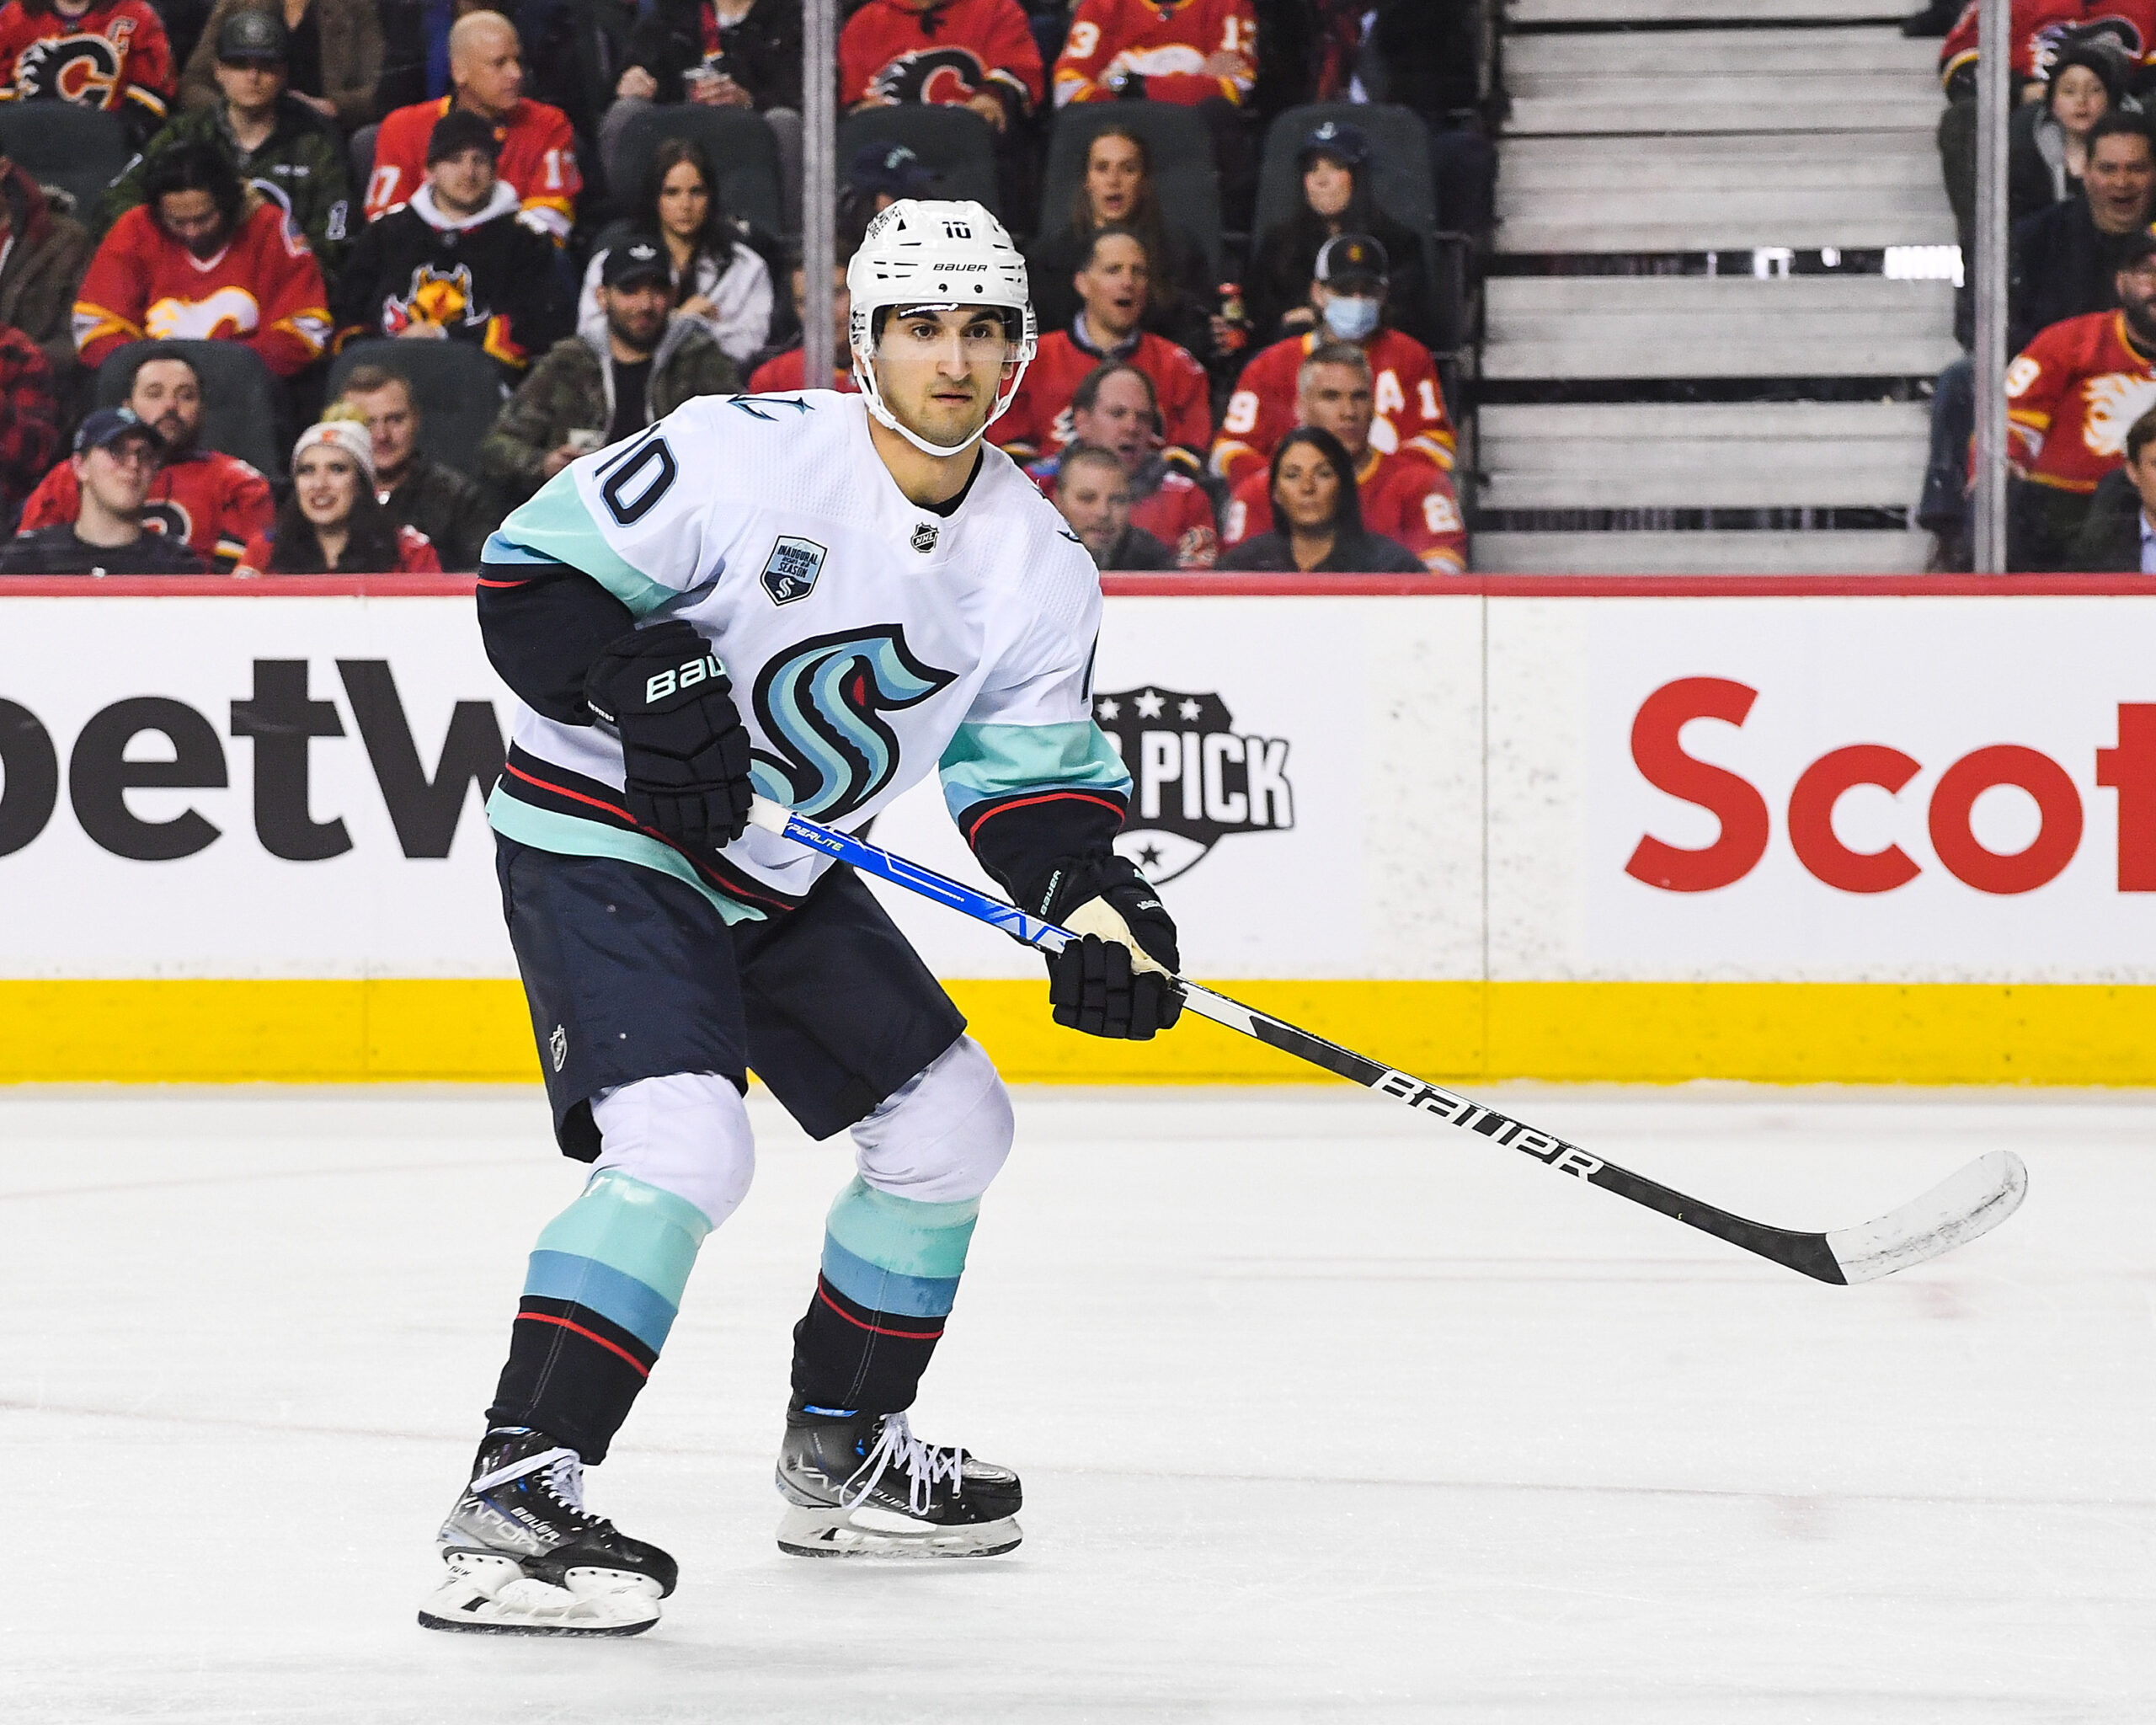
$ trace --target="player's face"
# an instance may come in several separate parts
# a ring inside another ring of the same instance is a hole
[[[347,522],[356,503],[360,481],[359,468],[348,455],[318,446],[305,452],[295,470],[295,490],[302,514],[317,528],[334,529]]]
[[[1372,385],[1367,375],[1346,366],[1327,365],[1313,369],[1299,399],[1299,416],[1302,423],[1326,430],[1338,438],[1351,455],[1359,457],[1367,446],[1374,410]]]
[[[947,447],[968,441],[984,428],[1013,357],[1011,342],[1001,318],[981,309],[956,308],[900,310],[889,318],[877,352],[876,378],[886,404],[901,424],[929,443]]]
[[[211,258],[221,248],[227,231],[224,219],[211,193],[205,189],[166,192],[157,200],[157,220],[161,228],[173,240],[200,258]]]
[[[154,360],[138,369],[127,403],[140,420],[155,430],[168,453],[177,454],[192,447],[199,431],[202,412],[200,387],[192,366],[179,360]]]
[[[496,176],[495,160],[485,151],[473,147],[431,164],[427,171],[437,203],[451,216],[467,216],[483,208],[493,195]]]
[[[486,33],[476,39],[454,70],[456,80],[468,104],[483,113],[499,116],[515,107],[521,94],[523,74],[519,43],[513,31],[505,29]]]
[[[1304,443],[1290,449],[1280,464],[1273,499],[1276,511],[1293,528],[1319,531],[1332,526],[1338,505],[1342,480],[1329,462],[1313,446]]]
[[[1348,169],[1328,157],[1320,156],[1315,158],[1302,176],[1305,199],[1313,212],[1329,218],[1341,215],[1347,209],[1353,191],[1353,179]]]
[[[2118,232],[2147,222],[2152,187],[2156,185],[2156,152],[2147,136],[2136,133],[2111,135],[2099,140],[2089,153],[2084,176],[2084,189],[2093,217],[2106,231]]]
[[[1127,472],[1134,473],[1150,452],[1153,445],[1152,402],[1142,382],[1133,373],[1116,372],[1100,384],[1093,409],[1073,411],[1073,427],[1076,441],[1107,449],[1118,457]]]
[[[1150,272],[1145,248],[1135,240],[1124,236],[1111,236],[1099,240],[1086,268],[1074,278],[1090,326],[1120,339],[1137,326],[1145,310],[1150,287]]]
[[[399,473],[409,460],[415,447],[418,419],[408,391],[402,384],[390,384],[368,394],[348,394],[344,400],[365,415],[378,475],[392,475]]]
[[[665,232],[685,241],[699,233],[708,216],[711,198],[708,186],[695,163],[682,160],[670,168],[660,186],[657,214]]]
[[[122,517],[140,515],[158,464],[157,452],[147,438],[129,435],[74,458],[77,475],[83,489],[105,511]]]
[[[245,112],[260,112],[272,105],[286,84],[286,67],[277,61],[248,61],[237,62],[218,62],[213,71],[216,84],[231,108]]]
[[[1087,159],[1086,190],[1096,225],[1125,221],[1134,209],[1144,185],[1145,172],[1138,147],[1130,139],[1107,136],[1093,141]]]
[[[1072,468],[1058,490],[1056,503],[1065,520],[1097,562],[1111,553],[1129,523],[1132,505],[1128,476],[1119,468],[1100,461],[1086,461]]]

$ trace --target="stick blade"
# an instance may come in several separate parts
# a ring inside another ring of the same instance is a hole
[[[1826,1242],[1849,1284],[1876,1279],[1948,1252],[1990,1231],[2013,1215],[2026,1194],[2028,1173],[2019,1156],[2002,1150],[1976,1159],[1923,1195],[1871,1222],[1828,1234]]]

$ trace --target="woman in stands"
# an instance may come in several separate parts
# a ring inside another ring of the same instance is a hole
[[[691,138],[664,138],[654,151],[638,203],[631,214],[636,234],[664,244],[671,261],[679,312],[702,323],[734,362],[744,366],[769,340],[774,311],[771,275],[764,258],[739,239],[719,200],[717,178],[704,148]],[[602,248],[592,257],[585,272],[579,307],[579,333],[604,336],[606,321],[595,300],[607,252]]]
[[[1301,427],[1284,436],[1274,452],[1270,471],[1274,530],[1250,538],[1222,556],[1216,567],[1225,572],[1427,574],[1417,558],[1398,542],[1364,528],[1353,462],[1335,435],[1317,427]]]
[[[1214,285],[1204,252],[1186,227],[1169,222],[1160,206],[1148,146],[1135,131],[1112,125],[1095,136],[1089,146],[1086,172],[1075,195],[1069,224],[1041,237],[1027,256],[1029,279],[1039,327],[1043,331],[1068,328],[1080,306],[1073,279],[1090,257],[1093,233],[1102,225],[1129,226],[1144,240],[1153,272],[1144,326],[1205,360],[1219,349],[1214,322]]]
[[[332,409],[330,417],[310,428],[297,440],[293,454],[294,494],[281,506],[268,533],[257,535],[246,547],[237,574],[243,576],[276,574],[440,573],[437,553],[424,532],[396,525],[376,497],[371,441],[366,426]]]
[[[1369,234],[1381,241],[1390,263],[1389,304],[1390,323],[1425,345],[1438,346],[1425,275],[1423,243],[1419,236],[1377,208],[1373,194],[1373,152],[1368,135],[1352,123],[1327,120],[1310,132],[1297,158],[1302,203],[1294,215],[1267,229],[1253,252],[1245,280],[1245,300],[1255,348],[1309,330],[1315,321],[1308,300],[1317,255],[1327,240],[1342,232]]]
[[[2067,49],[2054,60],[2043,99],[2026,104],[2015,112],[2010,120],[2009,219],[2016,221],[2081,193],[2090,130],[2114,108],[2136,106],[2123,93],[2121,64],[2103,47],[2089,45]]]

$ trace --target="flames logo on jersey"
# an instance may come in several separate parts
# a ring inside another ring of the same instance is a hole
[[[1284,740],[1241,734],[1219,693],[1183,693],[1155,685],[1095,697],[1095,719],[1117,750],[1133,780],[1130,814],[1114,848],[1157,884],[1175,879],[1200,862],[1224,836],[1235,833],[1289,830],[1294,825],[1293,790],[1285,773],[1290,744]]]
[[[174,544],[186,546],[190,544],[193,534],[192,522],[189,512],[181,504],[168,498],[146,502],[141,515],[141,525],[145,530],[160,533]]]
[[[2083,441],[2093,453],[2107,457],[2120,457],[2123,452],[2127,433],[2137,419],[2156,404],[2156,382],[2125,374],[2111,373],[2089,378],[2083,387],[2086,409]]]
[[[971,52],[958,46],[943,45],[907,52],[889,61],[868,85],[870,96],[886,104],[963,104],[985,88],[986,74],[981,61]]]
[[[759,677],[753,698],[760,728],[782,753],[753,750],[752,779],[758,793],[815,820],[834,821],[868,803],[892,781],[900,760],[898,740],[879,714],[914,708],[955,681],[955,674],[923,664],[908,648],[901,628],[894,624],[810,639],[772,659]]]
[[[259,307],[253,296],[237,286],[227,285],[195,302],[170,296],[154,302],[147,310],[144,319],[145,334],[155,339],[211,339],[239,338],[254,331],[259,323]]]
[[[402,297],[392,296],[384,301],[383,331],[392,337],[416,323],[446,328],[459,323],[474,325],[486,323],[491,313],[474,302],[472,279],[468,267],[461,264],[446,272],[423,264],[413,272],[408,294]]]
[[[111,24],[115,37],[87,34],[40,40],[24,50],[18,58],[14,81],[17,99],[57,99],[79,105],[103,109],[111,107],[116,99],[128,36],[133,30],[132,20],[117,19]]]

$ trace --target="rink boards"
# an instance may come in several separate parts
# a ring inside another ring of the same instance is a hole
[[[1094,680],[1100,716],[1135,780],[1129,848],[1162,885],[1191,973],[1401,1067],[1435,1076],[2156,1083],[2156,585],[2081,579],[1976,582],[1543,579],[1293,581],[1113,577]],[[0,1077],[16,1079],[527,1079],[536,1071],[475,787],[492,778],[510,706],[480,650],[466,581],[384,578],[364,581],[13,582],[0,603]],[[1104,1044],[1054,1028],[1036,957],[931,906],[886,900],[1012,1076],[1082,1081],[1302,1080],[1309,1069],[1203,1023],[1147,1046]],[[880,843],[979,882],[931,782],[876,822]]]

